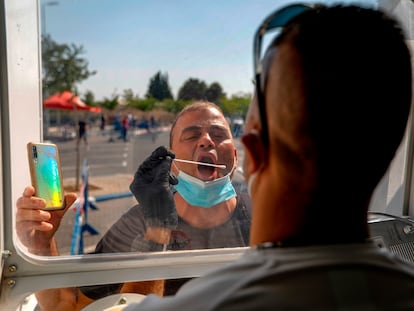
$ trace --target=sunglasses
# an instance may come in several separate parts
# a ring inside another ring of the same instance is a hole
[[[254,52],[254,68],[256,92],[260,118],[262,126],[262,137],[263,143],[267,148],[269,141],[268,125],[267,123],[264,90],[261,89],[261,76],[263,69],[261,58],[263,37],[268,32],[283,28],[289,21],[298,15],[312,8],[312,5],[298,4],[292,4],[275,11],[266,18],[260,25],[255,34],[254,39],[253,54]]]

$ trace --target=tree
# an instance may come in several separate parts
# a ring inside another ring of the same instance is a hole
[[[147,99],[148,98],[154,98],[160,101],[164,100],[165,99],[172,99],[173,97],[170,86],[169,85],[168,78],[168,74],[164,74],[164,76],[159,70],[150,80],[148,90],[146,94]]]
[[[130,106],[134,108],[138,109],[142,111],[148,111],[152,110],[155,106],[157,100],[156,99],[151,97],[152,98],[141,99],[133,102]]]
[[[206,94],[207,86],[205,82],[195,78],[189,78],[189,79],[185,81],[181,88],[179,90],[177,99],[182,101],[201,100],[206,100]]]
[[[245,116],[247,112],[251,99],[251,94],[245,94],[239,93],[241,94],[236,94],[231,97],[230,99],[224,98],[222,98],[222,105],[221,107],[223,111],[226,115],[233,116],[237,115],[238,116]]]
[[[95,102],[95,97],[92,91],[88,90],[87,90],[84,95],[83,100],[86,104],[90,106],[94,106],[96,105]]]
[[[86,53],[82,45],[78,46],[74,44],[60,44],[56,42],[48,35],[42,37],[42,62],[43,76],[42,80],[43,84],[43,93],[45,96],[66,90],[68,90],[74,93],[78,93],[77,84],[87,79],[92,75],[96,75],[96,71],[90,71],[88,68],[89,64],[87,60],[80,56]]]
[[[139,99],[139,96],[134,94],[133,90],[131,89],[126,89],[123,91],[123,95],[122,95],[125,100],[128,106],[129,103]]]
[[[126,105],[129,107],[137,107],[140,100],[139,96],[134,94],[134,93],[132,89],[125,89],[122,96],[125,101]]]
[[[223,91],[222,87],[221,86],[218,82],[214,82],[207,88],[205,96],[208,101],[211,102],[215,103],[218,105],[220,105],[220,100],[221,98],[226,96],[226,95]]]
[[[186,101],[174,100],[169,99],[164,101],[163,101],[160,106],[160,108],[166,111],[176,114],[180,112],[185,106],[189,104],[190,103]]]
[[[118,105],[119,100],[119,96],[115,93],[111,95],[111,98],[104,97],[103,101],[98,102],[98,105],[105,108],[109,110],[114,110]]]

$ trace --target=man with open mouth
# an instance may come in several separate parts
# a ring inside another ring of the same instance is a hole
[[[158,147],[149,158],[140,166],[130,187],[139,202],[118,220],[97,245],[96,252],[181,250],[248,246],[249,240],[251,206],[242,175],[237,170],[237,152],[229,125],[219,107],[210,102],[195,102],[182,110],[178,115],[170,130],[170,147]],[[166,280],[164,294],[173,294],[186,280]]]

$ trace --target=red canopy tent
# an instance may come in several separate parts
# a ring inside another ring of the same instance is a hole
[[[101,112],[101,107],[95,107],[89,106],[82,101],[79,97],[68,91],[64,91],[61,93],[56,93],[44,100],[44,107],[51,109],[74,110],[84,110],[97,113]]]

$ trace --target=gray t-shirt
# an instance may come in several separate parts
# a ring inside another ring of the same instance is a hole
[[[401,261],[386,250],[377,248],[373,243],[358,244],[262,249],[250,249],[237,261],[202,277],[190,281],[183,286],[175,296],[161,298],[155,295],[149,295],[141,303],[128,306],[124,311],[189,310],[205,311],[210,310],[355,310],[414,310],[414,269],[411,264]]]
[[[180,217],[178,219],[178,224],[176,229],[172,230],[171,238],[167,246],[167,250],[180,250],[203,249],[233,247],[248,246],[250,222],[250,211],[239,199],[237,205],[231,217],[224,223],[215,227],[205,229],[195,228],[190,225]],[[163,249],[163,245],[145,240],[144,237],[146,229],[142,208],[137,204],[124,214],[107,232],[99,242],[96,247],[95,253],[128,252],[133,252],[137,251],[141,252],[160,251]]]
[[[203,249],[233,247],[248,246],[251,218],[251,201],[248,195],[243,176],[236,170],[232,179],[232,183],[236,192],[237,204],[235,209],[229,220],[218,226],[206,229],[195,228],[190,225],[183,219],[178,216],[178,224],[176,229],[172,231],[171,238],[166,250],[180,250]],[[130,252],[136,252],[161,251],[164,246],[144,239],[146,228],[143,211],[138,204],[126,212],[105,234],[96,246],[95,253]]]

